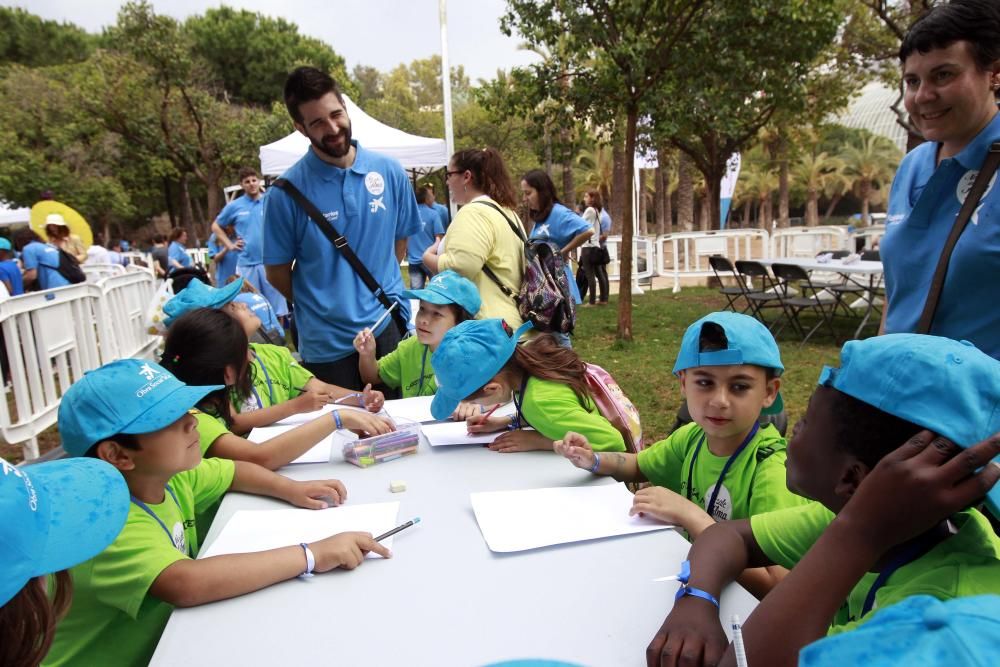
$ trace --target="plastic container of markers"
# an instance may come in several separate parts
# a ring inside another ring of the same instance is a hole
[[[396,430],[389,433],[364,438],[344,443],[342,451],[344,460],[363,468],[384,463],[417,453],[421,430],[419,422],[396,420]]]

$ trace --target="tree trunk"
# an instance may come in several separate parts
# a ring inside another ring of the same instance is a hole
[[[167,211],[171,226],[172,227],[176,226],[177,222],[177,216],[175,204],[172,193],[170,178],[163,177],[163,181],[164,197]]]
[[[806,226],[810,227],[814,227],[818,225],[818,191],[810,188],[807,192],[807,202],[805,214],[806,222]]]
[[[631,201],[630,193],[625,183],[627,164],[625,158],[624,147],[621,142],[620,135],[613,142],[612,146],[613,162],[613,179],[610,206],[610,214],[612,218],[612,225],[611,234],[622,234],[626,203]]]
[[[710,194],[707,190],[699,197],[699,205],[698,226],[700,231],[704,232],[712,229],[711,213],[709,200]]]
[[[861,180],[860,193],[862,207],[861,216],[862,225],[870,225],[870,218],[869,214],[870,206],[871,182],[867,180]]]
[[[828,220],[831,216],[834,210],[841,200],[843,196],[839,194],[832,197],[830,203],[827,208],[824,215],[824,221]]]
[[[544,135],[543,139],[544,143],[544,154],[545,170],[551,179],[553,167],[552,149],[550,132],[549,130],[548,123],[545,124]]]
[[[678,215],[677,226],[680,231],[692,231],[694,227],[694,193],[690,159],[684,152],[679,152],[678,159],[678,184],[677,197]]]
[[[647,204],[646,194],[647,188],[647,170],[639,168],[637,172],[638,182],[638,222],[639,234],[644,237],[648,235]]]
[[[624,154],[624,203],[621,250],[620,255],[621,259],[619,275],[619,304],[617,340],[631,341],[633,337],[632,326],[632,272],[633,210],[631,192],[633,187],[634,169],[634,159],[638,113],[637,105],[633,102],[628,110]]]
[[[779,178],[778,201],[778,226],[781,228],[786,228],[790,226],[789,211],[789,163],[787,155],[787,141],[782,137],[779,143]]]
[[[741,228],[746,229],[750,229],[750,221],[752,209],[752,200],[748,199],[745,203],[743,207],[742,214],[742,219]]]
[[[664,210],[663,191],[664,187],[663,180],[663,164],[658,166],[653,173],[653,206],[654,234],[657,236],[664,234]]]
[[[576,210],[576,196],[575,191],[574,176],[571,159],[567,159],[562,165],[563,204],[567,207],[574,211]]]
[[[192,231],[191,226],[193,221],[193,217],[189,187],[189,174],[182,174],[179,182],[180,188],[180,226],[187,229],[191,233]]]

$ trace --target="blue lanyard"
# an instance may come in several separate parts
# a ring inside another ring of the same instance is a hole
[[[424,377],[427,358],[429,348],[425,345],[423,351],[417,396],[421,395],[424,382]]]
[[[875,603],[877,592],[898,569],[921,557],[949,536],[949,532],[934,529],[915,539],[908,544],[881,570],[867,593],[861,613],[861,619],[871,611]]]
[[[269,398],[271,407],[275,405],[272,383],[267,370],[266,366],[260,357],[254,353],[254,358],[259,364],[264,374],[267,385]],[[261,408],[263,408],[263,406],[259,396],[254,388],[251,389]]]
[[[129,495],[132,502],[144,511],[158,523],[167,535],[172,545],[176,548],[173,535],[163,522],[145,503],[133,495]],[[178,508],[183,518],[183,511],[175,494],[168,483],[166,490],[173,499]]]
[[[759,430],[759,422],[755,422],[752,429],[732,455],[728,459],[714,487],[707,510],[710,517],[714,519],[716,502],[726,476],[732,464],[753,439]],[[705,440],[705,435],[703,434],[697,446],[689,467],[687,482],[687,499],[692,500],[692,494],[693,470],[697,459]]]

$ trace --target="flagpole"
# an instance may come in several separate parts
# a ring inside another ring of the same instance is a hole
[[[450,71],[447,36],[447,0],[439,0],[439,18],[441,41],[441,58],[444,118],[446,147],[449,158],[455,153],[452,114]],[[457,211],[453,201],[450,205],[452,217]]]

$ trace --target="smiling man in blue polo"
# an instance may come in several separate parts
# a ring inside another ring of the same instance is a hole
[[[285,85],[285,102],[297,130],[311,140],[309,152],[281,176],[315,206],[330,225],[345,237],[351,248],[391,302],[398,302],[397,312],[383,320],[374,332],[378,357],[393,351],[402,337],[401,327],[409,318],[409,302],[399,299],[404,288],[399,265],[406,251],[407,238],[423,228],[412,189],[400,164],[392,158],[364,149],[352,136],[351,125],[342,95],[331,77],[315,68],[301,67],[290,73]],[[294,302],[303,364],[323,381],[356,390],[363,386],[353,343],[356,333],[376,323],[386,309],[348,262],[342,249],[336,248],[301,206],[284,190],[273,186],[264,203],[264,262],[270,282]]]

